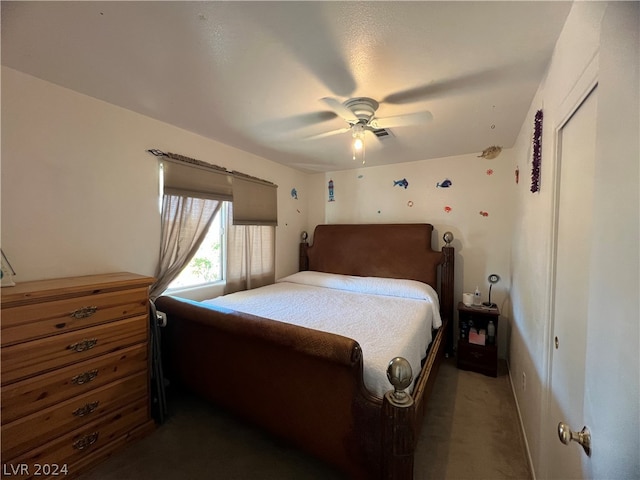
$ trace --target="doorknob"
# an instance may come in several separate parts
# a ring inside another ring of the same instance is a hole
[[[575,441],[582,446],[586,454],[590,457],[591,451],[591,437],[589,429],[585,426],[583,428],[580,432],[573,432],[569,426],[563,422],[558,423],[558,434],[560,441],[567,446],[571,440]]]

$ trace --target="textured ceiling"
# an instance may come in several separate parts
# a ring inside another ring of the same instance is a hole
[[[570,2],[94,2],[2,2],[2,7],[2,64],[71,89],[154,118],[266,158],[307,171],[339,170],[357,167],[351,158],[349,132],[312,140],[306,137],[349,126],[319,99],[330,96],[342,101],[355,97],[372,97],[380,103],[376,116],[385,117],[429,110],[435,118],[428,124],[390,128],[392,135],[381,141],[371,135],[367,138],[366,167],[479,152],[491,145],[512,146],[549,61],[553,48],[570,8]]]

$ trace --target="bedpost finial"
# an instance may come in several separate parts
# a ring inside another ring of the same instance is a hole
[[[445,246],[449,247],[454,238],[454,236],[452,232],[448,231],[443,234],[443,239],[446,245]]]
[[[411,395],[404,391],[411,383],[413,379],[411,365],[404,357],[395,357],[389,362],[387,370],[387,378],[394,387],[394,392],[388,392],[388,398],[394,405],[401,406],[410,406],[413,402]]]

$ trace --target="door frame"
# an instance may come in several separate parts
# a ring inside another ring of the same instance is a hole
[[[549,450],[560,446],[559,439],[557,444],[548,442],[544,434],[546,426],[549,422],[556,422],[560,420],[550,418],[553,392],[552,387],[552,379],[555,321],[555,304],[557,244],[560,190],[560,167],[562,143],[561,138],[562,130],[577,110],[598,85],[599,67],[599,56],[597,51],[578,79],[558,106],[554,116],[558,121],[553,127],[552,147],[553,155],[551,166],[552,170],[550,183],[552,190],[551,200],[550,241],[547,281],[548,289],[546,310],[548,320],[545,325],[545,337],[544,353],[545,365],[543,370],[545,374],[544,390],[547,394],[542,397],[541,422],[539,433],[542,471],[538,472],[540,478],[550,478]]]

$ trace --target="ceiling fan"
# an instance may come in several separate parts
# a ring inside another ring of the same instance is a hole
[[[373,132],[377,130],[426,123],[433,119],[432,113],[426,111],[381,118],[376,118],[375,113],[380,105],[376,100],[366,97],[355,97],[342,102],[332,97],[325,97],[321,99],[330,109],[347,122],[348,126],[335,130],[307,137],[307,139],[317,139],[344,133],[351,132],[353,139],[352,147],[354,160],[361,160],[364,165],[365,132]]]

